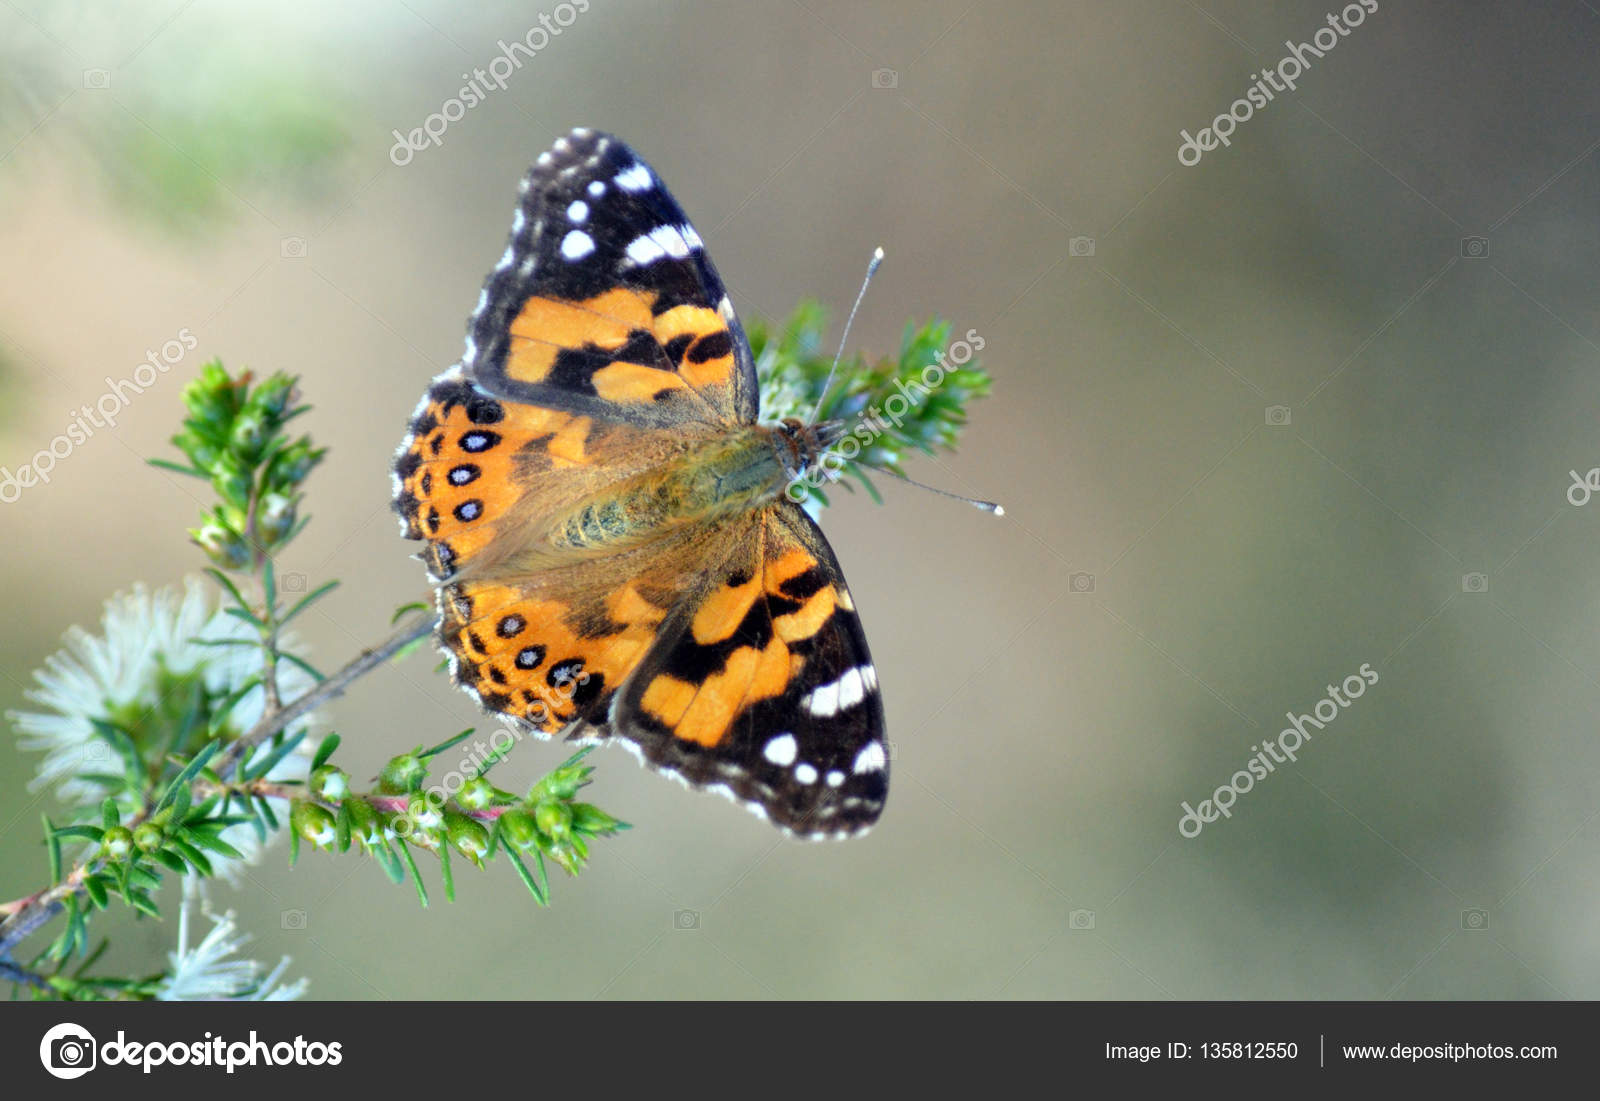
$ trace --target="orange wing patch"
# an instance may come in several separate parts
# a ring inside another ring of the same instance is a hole
[[[602,722],[611,697],[651,644],[666,611],[648,602],[629,584],[586,604],[534,594],[513,585],[469,582],[450,586],[441,593],[441,639],[453,656],[456,682],[477,694],[486,709],[519,719],[541,733],[552,735],[580,717],[594,723]]]
[[[718,310],[697,305],[678,305],[656,315],[657,293],[619,286],[579,302],[539,295],[528,298],[508,327],[509,347],[499,371],[509,383],[551,388],[580,395],[592,395],[609,403],[659,408],[661,403],[698,396],[697,406],[717,413],[716,420],[729,419],[722,411],[732,409],[739,367],[730,325]]]

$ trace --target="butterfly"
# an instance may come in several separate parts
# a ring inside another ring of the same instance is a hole
[[[861,833],[880,817],[888,788],[888,755],[878,678],[851,595],[832,550],[812,518],[787,493],[846,431],[842,422],[761,424],[754,359],[739,319],[695,229],[650,166],[614,136],[577,128],[539,156],[521,183],[508,246],[488,277],[470,320],[464,357],[432,382],[417,408],[394,464],[394,501],[405,537],[425,542],[421,557],[438,587],[439,637],[456,682],[486,708],[542,735],[578,742],[620,742],[657,770],[735,800],[795,836],[842,837]]]

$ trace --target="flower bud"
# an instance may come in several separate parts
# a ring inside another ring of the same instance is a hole
[[[100,855],[109,860],[120,860],[126,858],[131,852],[134,846],[134,838],[132,832],[125,827],[117,826],[105,831],[101,841]]]
[[[349,792],[349,777],[343,770],[331,765],[324,765],[313,772],[308,781],[308,790],[312,798],[325,802],[339,804]]]
[[[483,810],[492,805],[496,795],[495,787],[484,776],[475,776],[465,782],[455,797],[458,804],[467,810]]]
[[[570,803],[572,828],[575,832],[593,835],[603,835],[613,833],[626,827],[623,823],[593,805],[584,803]]]
[[[541,832],[557,841],[565,840],[571,833],[572,813],[564,803],[551,801],[538,803],[534,810],[534,819]]]
[[[327,849],[333,845],[337,837],[334,815],[323,806],[296,798],[291,805],[290,824],[297,834],[317,848]]]
[[[132,834],[132,840],[135,846],[142,852],[149,853],[156,851],[161,847],[165,840],[164,834],[161,828],[152,823],[146,822],[135,828]]]
[[[251,560],[250,547],[240,535],[215,520],[209,520],[199,529],[191,530],[190,535],[212,561],[225,569],[237,569],[246,566]]]
[[[425,794],[419,793],[411,796],[407,803],[406,815],[412,822],[416,830],[424,834],[431,834],[443,824],[444,818],[439,803]]]
[[[351,798],[345,800],[342,805],[350,815],[351,834],[363,847],[370,848],[380,843],[383,833],[377,810],[365,798]]]
[[[481,867],[483,858],[488,853],[490,837],[488,830],[480,823],[468,816],[448,811],[445,815],[445,827],[448,840],[457,851],[477,865]]]
[[[294,526],[297,515],[297,502],[292,496],[279,493],[269,493],[261,499],[256,518],[256,529],[264,543],[274,544],[287,537]]]
[[[259,458],[260,452],[268,437],[268,425],[265,417],[259,412],[248,407],[234,420],[230,441],[233,450],[242,457],[253,462]]]
[[[525,850],[535,845],[539,838],[539,831],[533,815],[519,808],[508,811],[499,817],[499,824],[507,843],[517,850]]]
[[[391,794],[397,794],[416,791],[427,776],[427,766],[416,754],[403,754],[393,758],[386,764],[379,777],[380,791]]]

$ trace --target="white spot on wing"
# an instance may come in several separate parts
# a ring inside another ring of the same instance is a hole
[[[815,783],[818,777],[818,769],[807,763],[801,763],[795,767],[794,774],[797,781],[805,786]]]
[[[852,769],[854,773],[859,774],[883,770],[886,764],[886,756],[882,742],[874,741],[862,749],[858,754],[853,764]]]
[[[841,711],[854,706],[859,703],[865,694],[865,690],[859,668],[852,668],[843,675],[839,680],[838,706]]]
[[[589,183],[587,188],[588,194],[592,197],[597,198],[605,194],[606,186],[604,182],[596,180]]]
[[[844,772],[840,770],[831,770],[827,773],[826,780],[827,786],[836,788],[842,785],[846,777]]]
[[[802,704],[811,715],[822,718],[830,717],[838,712],[838,682],[832,682],[816,689],[802,699]]]
[[[798,745],[794,736],[789,733],[784,733],[774,737],[767,742],[763,750],[763,756],[770,762],[781,767],[785,767],[793,763],[797,757]]]
[[[573,230],[568,233],[562,241],[561,250],[563,257],[570,261],[578,260],[594,251],[594,242],[588,234],[580,230]]]
[[[686,258],[691,248],[679,230],[675,227],[662,225],[657,227],[651,231],[650,238],[669,256],[676,259]]]
[[[642,164],[636,162],[616,176],[613,181],[622,190],[635,193],[649,190],[653,185],[649,169]]]
[[[570,221],[576,224],[581,224],[587,220],[589,209],[587,203],[581,200],[576,200],[570,204],[567,210],[567,216]]]
[[[637,238],[627,246],[626,255],[630,262],[636,266],[645,266],[666,255],[664,251],[650,236],[642,236]]]

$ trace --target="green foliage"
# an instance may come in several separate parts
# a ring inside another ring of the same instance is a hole
[[[790,418],[843,421],[849,434],[829,450],[833,461],[823,463],[849,489],[858,481],[875,500],[881,500],[867,472],[874,469],[905,478],[902,462],[909,451],[953,451],[966,422],[967,404],[989,394],[991,380],[974,356],[985,344],[975,330],[952,342],[950,323],[937,319],[906,325],[898,355],[869,365],[862,356],[841,360],[829,393],[823,394],[833,357],[823,349],[829,315],[818,302],[803,301],[783,326],[776,330],[758,319],[749,324],[748,334],[762,386],[761,409],[768,421]],[[809,497],[821,505],[829,503],[820,484],[808,484]]]
[[[315,447],[307,435],[291,441],[284,427],[310,407],[299,405],[295,378],[279,373],[252,387],[248,371],[234,379],[217,360],[203,366],[200,377],[186,386],[182,396],[188,414],[183,429],[171,441],[188,458],[188,466],[152,459],[153,465],[209,481],[219,501],[189,535],[219,567],[232,570],[255,568],[289,543],[306,521],[296,519],[303,494],[299,487],[324,457],[325,449]]]
[[[451,796],[442,785],[429,785],[431,761],[473,733],[470,729],[440,745],[396,756],[383,769],[375,792],[349,793],[347,776],[328,765],[320,766],[306,797],[293,801],[290,820],[296,852],[301,840],[318,849],[341,852],[357,851],[375,858],[397,884],[410,878],[424,907],[429,897],[411,850],[413,846],[437,855],[446,898],[455,901],[452,859],[459,856],[481,870],[498,852],[504,854],[539,905],[549,905],[546,858],[576,877],[589,859],[589,842],[631,828],[593,805],[575,801],[578,791],[589,784],[593,768],[580,764],[591,749],[582,749],[545,776],[521,797],[494,787],[485,774],[501,757],[487,755]],[[537,878],[527,867],[530,858],[538,871]],[[318,773],[323,777],[320,796],[316,791]]]

